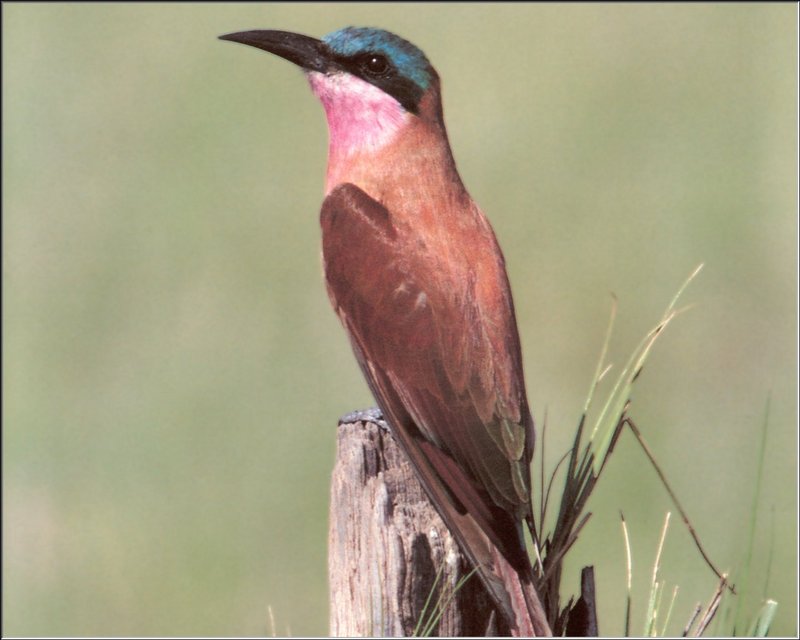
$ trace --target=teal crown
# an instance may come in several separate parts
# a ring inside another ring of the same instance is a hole
[[[432,82],[435,73],[430,63],[422,51],[413,44],[390,32],[381,29],[364,27],[347,27],[324,36],[322,40],[332,53],[343,58],[351,58],[363,54],[380,54],[386,57],[401,76],[412,81],[424,92]]]

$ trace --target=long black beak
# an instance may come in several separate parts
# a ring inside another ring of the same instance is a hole
[[[322,41],[311,37],[296,33],[276,30],[253,30],[227,34],[219,37],[221,39],[249,45],[277,55],[286,59],[306,70],[324,72],[330,68],[331,64],[330,56]]]

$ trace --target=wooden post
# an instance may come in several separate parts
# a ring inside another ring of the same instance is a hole
[[[329,540],[330,636],[408,636],[422,633],[427,623],[441,615],[426,634],[434,636],[463,636],[508,635],[477,575],[470,575],[472,569],[426,495],[411,466],[384,423],[374,413],[360,412],[343,418],[338,428],[337,458],[332,477]],[[464,584],[456,590],[456,586],[465,576],[469,576]]]

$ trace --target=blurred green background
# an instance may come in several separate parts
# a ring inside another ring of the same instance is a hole
[[[337,417],[372,402],[322,287],[317,216],[322,196],[327,137],[323,113],[296,67],[260,51],[216,40],[219,33],[256,28],[295,30],[317,36],[349,24],[383,26],[420,45],[442,76],[448,130],[463,179],[492,222],[504,249],[516,300],[530,399],[539,425],[547,413],[549,465],[571,442],[605,332],[612,291],[620,300],[610,359],[620,366],[697,263],[707,266],[682,300],[694,306],[667,329],[638,382],[632,411],[687,509],[711,556],[725,570],[738,571],[745,555],[765,403],[771,393],[767,458],[747,608],[755,609],[764,593],[781,602],[773,632],[796,634],[797,405],[796,6],[789,5],[230,4],[4,4],[3,11],[3,633],[7,635],[270,635],[269,608],[278,634],[327,634],[326,538],[328,492]],[[626,515],[632,537],[635,590],[633,630],[641,633],[646,587],[662,520],[671,505],[636,443],[626,434],[589,507],[595,513],[568,561],[563,592],[577,591],[580,565],[596,565],[602,633],[617,634],[623,630],[625,568],[619,509]],[[709,599],[716,582],[674,514],[662,570],[669,589],[679,584],[672,633],[679,633],[695,603]]]

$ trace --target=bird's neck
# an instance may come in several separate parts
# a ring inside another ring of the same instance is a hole
[[[406,184],[408,180],[428,182],[463,190],[455,167],[442,120],[438,90],[429,92],[422,100],[419,116],[411,115],[392,97],[367,82],[348,74],[327,75],[315,72],[307,73],[312,89],[324,106],[329,130],[329,149],[325,193],[329,193],[343,181],[355,184],[378,200],[394,182]]]
[[[325,110],[329,132],[328,178],[334,180],[337,167],[345,166],[357,156],[368,154],[377,154],[393,140],[401,129],[406,125],[411,117],[395,99],[376,87],[352,75],[344,73],[329,75],[311,71],[307,76],[312,89],[322,103]],[[334,186],[329,184],[327,191]]]

